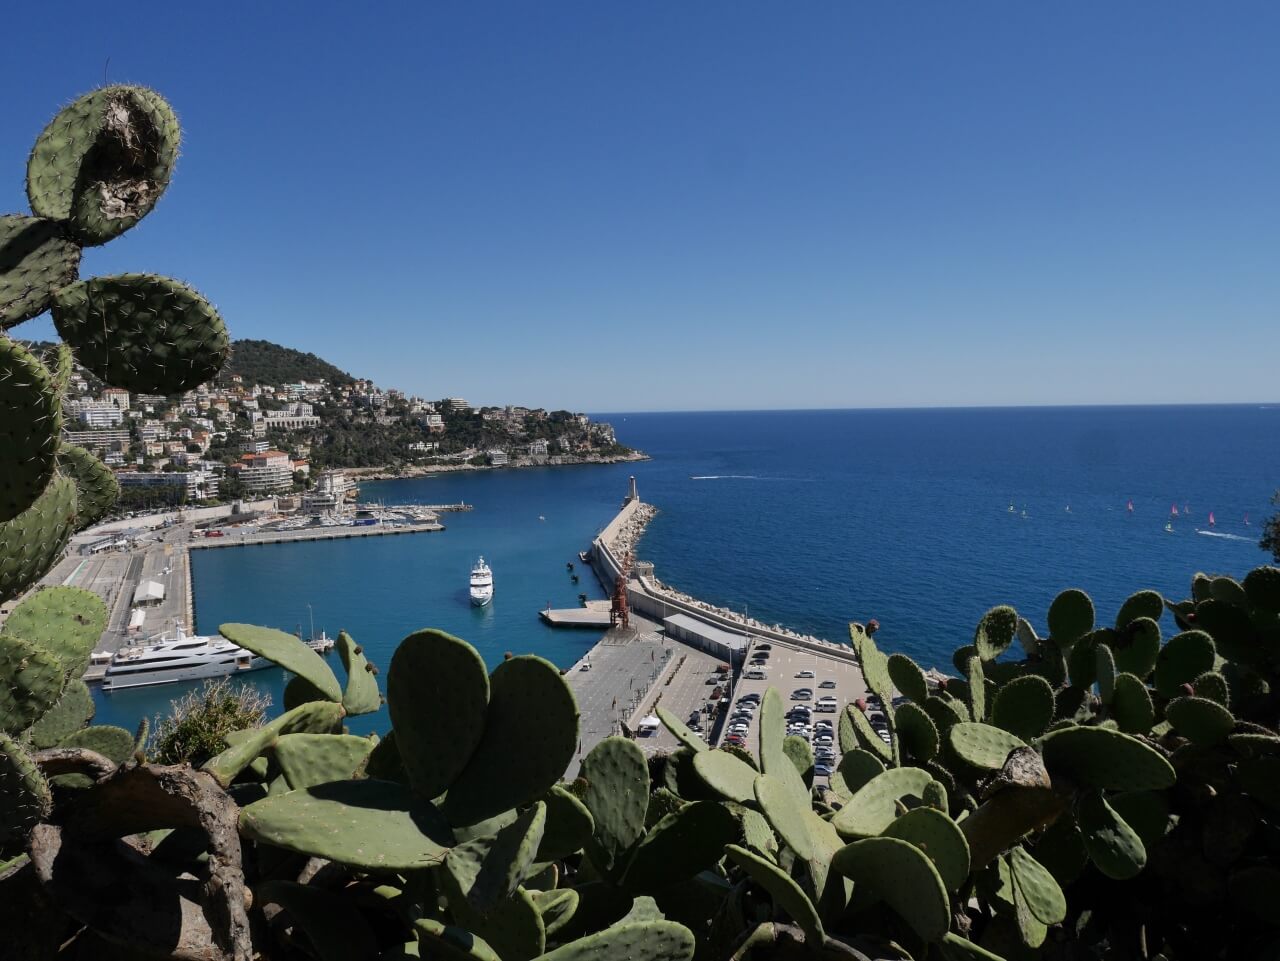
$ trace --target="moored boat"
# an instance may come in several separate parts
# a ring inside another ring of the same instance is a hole
[[[481,556],[471,570],[470,581],[470,597],[472,605],[479,607],[485,606],[492,600],[494,589],[494,583],[492,571]]]
[[[262,669],[273,666],[272,662],[249,651],[220,636],[187,635],[181,624],[176,624],[174,631],[142,643],[126,646],[114,654],[106,668],[101,688],[107,691],[223,676]]]

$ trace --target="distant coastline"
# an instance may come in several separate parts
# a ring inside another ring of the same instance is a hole
[[[521,460],[501,465],[488,464],[478,465],[467,463],[450,464],[410,465],[403,467],[353,467],[341,468],[351,479],[370,481],[409,479],[445,473],[521,469],[537,467],[564,467],[638,462],[650,460],[650,455],[640,451],[633,451],[627,454],[600,457],[590,456],[565,455],[555,460],[549,459],[539,462]]]

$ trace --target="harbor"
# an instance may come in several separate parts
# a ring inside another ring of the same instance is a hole
[[[298,516],[297,511],[281,510],[281,498],[235,505],[166,512],[114,520],[73,535],[64,557],[36,586],[74,586],[97,594],[108,608],[108,620],[83,679],[89,683],[101,683],[114,655],[123,649],[183,630],[192,631],[195,623],[190,551],[444,531],[439,513],[470,511],[474,507],[464,502],[428,505],[347,505],[341,512]],[[13,605],[0,612],[0,620]]]
[[[639,500],[634,478],[620,511],[596,537],[583,557],[612,599],[584,604],[581,608],[540,611],[543,621],[558,627],[607,627],[605,635],[565,673],[581,711],[581,742],[567,776],[574,776],[581,760],[597,742],[611,735],[632,736],[647,755],[676,750],[680,745],[654,714],[659,705],[683,721],[714,747],[730,742],[753,746],[757,734],[753,711],[736,708],[743,698],[760,697],[771,685],[814,722],[796,722],[793,729],[821,750],[824,715],[833,728],[842,706],[870,695],[852,648],[708,605],[662,584],[654,575],[652,564],[634,561],[634,548],[658,509]]]

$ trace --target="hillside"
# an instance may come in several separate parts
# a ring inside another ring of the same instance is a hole
[[[228,384],[232,375],[240,374],[246,384],[280,384],[324,380],[336,387],[354,382],[352,376],[311,353],[306,353],[262,340],[241,339],[233,342],[231,355],[218,378],[220,384]]]

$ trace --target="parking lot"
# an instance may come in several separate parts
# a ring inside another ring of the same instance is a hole
[[[780,643],[755,642],[748,649],[746,667],[732,695],[732,703],[719,735],[719,744],[738,737],[753,754],[758,754],[758,707],[752,711],[748,705],[772,686],[777,688],[789,713],[788,732],[804,737],[818,753],[826,746],[830,752],[831,768],[839,755],[836,732],[840,710],[848,703],[868,695],[859,667],[851,662],[827,657],[819,653],[791,648]],[[815,780],[825,781],[825,775],[819,765]],[[765,675],[763,679],[747,676],[758,670]],[[829,746],[824,743],[824,731],[829,731]],[[798,709],[808,709],[806,717]]]

